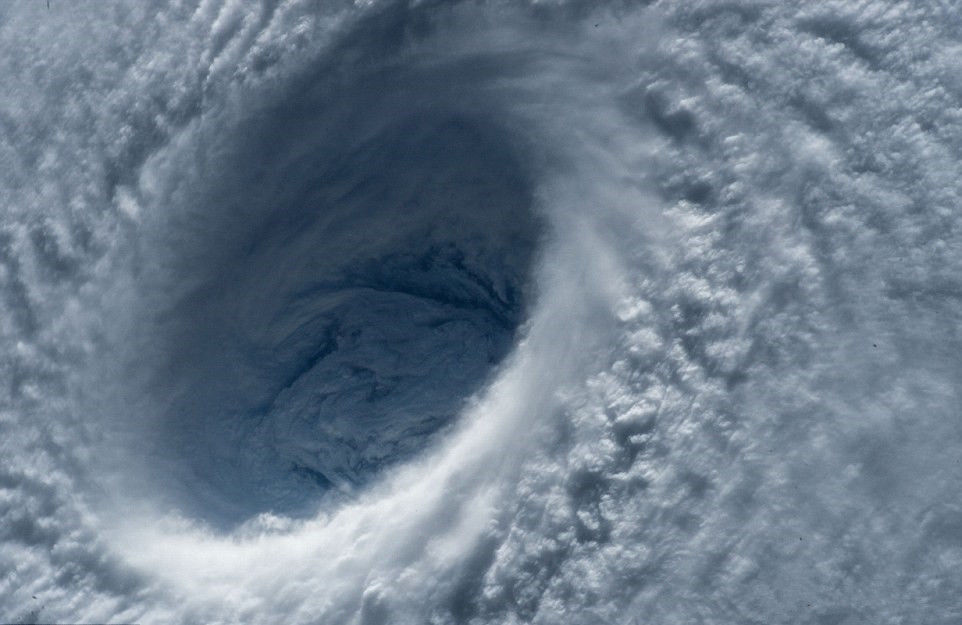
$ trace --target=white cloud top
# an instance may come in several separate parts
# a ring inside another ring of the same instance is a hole
[[[184,623],[811,623],[815,624],[956,623],[962,620],[962,547],[960,373],[962,72],[959,11],[941,2],[665,2],[600,4],[209,2],[154,5],[50,1],[0,6],[0,517],[0,621]]]

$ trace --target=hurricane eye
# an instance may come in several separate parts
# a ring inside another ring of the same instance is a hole
[[[369,482],[385,468],[416,455],[453,422],[467,399],[480,388],[512,345],[525,310],[526,282],[538,233],[528,183],[503,131],[487,120],[456,114],[414,114],[391,126],[343,144],[319,138],[314,146],[286,123],[270,139],[270,160],[246,152],[266,149],[263,135],[243,143],[232,159],[230,183],[212,186],[192,201],[206,208],[208,227],[169,235],[178,242],[166,280],[174,286],[151,323],[165,364],[153,378],[151,392],[158,407],[155,453],[166,459],[162,477],[170,498],[191,514],[217,524],[233,524],[264,510],[296,515],[310,510],[319,500],[337,498]]]

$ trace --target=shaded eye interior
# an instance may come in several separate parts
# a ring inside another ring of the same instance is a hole
[[[150,385],[160,406],[153,453],[163,459],[157,476],[171,499],[194,516],[229,526],[260,512],[309,513],[322,501],[342,498],[392,466],[420,452],[444,431],[509,351],[524,315],[527,279],[538,234],[529,185],[503,131],[485,119],[433,112],[406,116],[402,121],[350,138],[313,142],[295,127],[256,132],[231,159],[231,175],[195,200],[215,215],[203,230],[181,236],[168,279],[175,286],[157,313],[150,331],[161,338],[162,365]]]

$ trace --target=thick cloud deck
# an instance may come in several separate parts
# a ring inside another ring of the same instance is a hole
[[[962,211],[962,47],[958,8],[941,0],[534,2],[241,0],[153,3],[0,3],[0,453],[0,622],[502,625],[761,623],[768,625],[956,625],[962,621],[962,420]]]

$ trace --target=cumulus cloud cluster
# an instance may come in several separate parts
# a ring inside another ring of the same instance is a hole
[[[962,74],[958,68],[962,20],[949,4],[921,1],[551,3],[234,1],[78,4],[54,2],[0,6],[0,486],[0,620],[13,622],[268,623],[955,623],[962,619],[962,549],[960,368]]]

